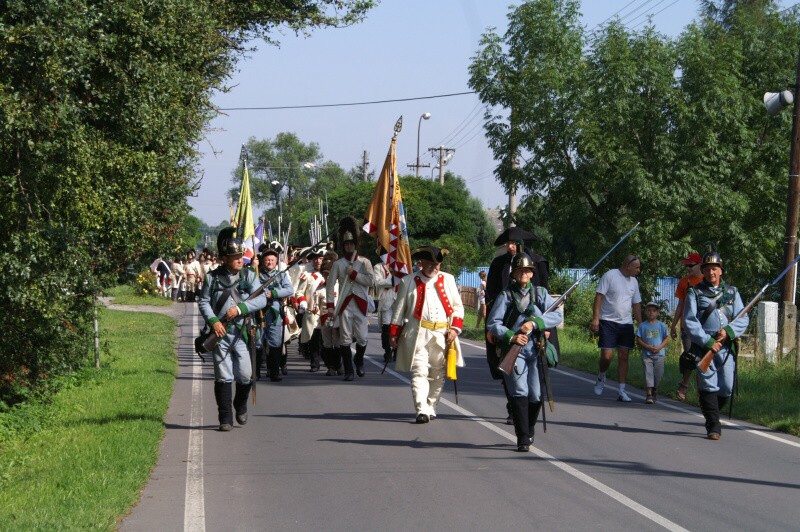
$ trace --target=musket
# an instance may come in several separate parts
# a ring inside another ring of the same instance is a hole
[[[324,239],[311,246],[305,254],[301,254],[293,261],[264,283],[243,301],[248,301],[254,299],[262,294],[273,282],[279,278],[280,274],[284,273],[301,260],[315,247],[327,239],[331,235],[326,235]],[[222,338],[213,333],[206,338],[203,344],[204,349],[208,352],[212,352],[216,347]],[[227,328],[229,323],[240,316],[236,316],[233,320],[228,320],[221,318],[220,322]]]
[[[640,224],[638,221],[623,237],[571,286],[542,313],[543,316],[557,309],[566,299],[580,284],[584,280],[624,241],[625,241]],[[517,358],[523,346],[514,343],[499,364],[498,369],[503,373],[507,375],[511,375]],[[549,389],[549,371],[545,370],[544,375],[546,385]],[[551,411],[553,411],[554,405],[551,397],[549,397]],[[525,334],[529,337],[533,331],[532,330]]]
[[[782,273],[777,276],[774,280],[764,285],[761,289],[755,296],[729,323],[733,322],[745,315],[757,304],[769,287],[778,283],[788,272],[792,267],[800,261],[800,256],[798,256],[786,267]],[[709,349],[705,355],[698,361],[697,366],[700,371],[704,373],[707,372],[714,357],[715,352],[713,350]]]

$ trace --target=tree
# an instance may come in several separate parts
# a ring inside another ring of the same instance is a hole
[[[48,375],[81,366],[90,345],[92,295],[144,253],[169,253],[180,241],[188,208],[186,198],[196,186],[197,147],[207,123],[217,112],[210,99],[215,90],[222,90],[237,61],[242,58],[249,40],[259,37],[273,43],[272,33],[280,26],[302,33],[324,27],[348,25],[359,21],[372,4],[371,0],[300,0],[289,4],[260,0],[237,2],[159,0],[79,3],[54,0],[28,2],[13,0],[0,6],[0,116],[4,125],[0,139],[0,261],[1,310],[19,325],[7,331],[0,354],[0,406],[16,401]]]
[[[540,222],[552,239],[541,244],[560,264],[589,265],[638,220],[643,224],[610,260],[612,264],[633,250],[642,258],[647,277],[672,274],[679,258],[713,240],[731,267],[727,275],[753,285],[780,267],[782,222],[785,210],[786,182],[775,178],[786,173],[790,116],[767,117],[759,100],[764,91],[793,79],[800,25],[791,13],[779,13],[773,1],[707,2],[702,20],[689,26],[676,41],[657,34],[651,26],[634,33],[614,21],[594,33],[585,36],[580,28],[576,1],[538,0],[511,10],[508,30],[502,38],[492,32],[486,34],[470,68],[470,84],[493,109],[486,114],[486,132],[499,164],[497,175],[506,188],[519,184],[538,199],[523,201],[520,215]],[[523,159],[518,171],[510,168],[515,153]]]

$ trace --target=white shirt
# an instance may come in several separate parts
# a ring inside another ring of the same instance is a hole
[[[618,269],[613,269],[605,273],[600,280],[596,293],[604,295],[601,303],[599,319],[622,324],[632,324],[632,305],[642,303],[637,279],[633,277],[627,277]]]

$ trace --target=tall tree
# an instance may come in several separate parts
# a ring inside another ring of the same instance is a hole
[[[764,91],[781,88],[794,74],[800,25],[790,12],[779,13],[774,1],[707,2],[703,17],[674,41],[656,33],[651,26],[635,33],[614,21],[588,36],[580,29],[576,1],[537,0],[510,10],[508,30],[502,38],[492,31],[486,34],[470,68],[470,84],[492,108],[486,117],[486,130],[499,165],[497,174],[506,187],[518,182],[539,200],[521,202],[528,218],[540,221],[552,236],[550,252],[563,264],[588,265],[637,220],[643,223],[619,255],[635,250],[642,257],[648,276],[672,274],[678,258],[691,249],[702,249],[705,242],[714,240],[739,279],[754,283],[780,266],[782,221],[785,212],[786,180],[776,178],[787,174],[790,114],[768,117],[760,102]],[[511,153],[520,152],[522,164],[516,173],[506,173]]]
[[[92,0],[88,1],[44,0],[33,2],[11,0],[0,4],[0,120],[4,124],[0,138],[0,279],[0,310],[20,325],[9,330],[0,349],[0,404],[14,401],[45,375],[79,366],[89,351],[92,294],[135,260],[149,261],[142,252],[167,252],[175,248],[188,209],[186,198],[196,186],[196,147],[209,120],[217,113],[210,99],[215,90],[222,90],[237,61],[243,57],[251,38],[270,40],[280,25],[296,33],[357,22],[372,4],[371,0],[324,0],[221,2],[214,0]]]

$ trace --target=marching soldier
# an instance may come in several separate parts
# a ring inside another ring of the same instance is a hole
[[[450,344],[454,344],[458,367],[464,367],[458,336],[463,329],[464,308],[453,275],[440,271],[441,263],[448,252],[432,245],[415,249],[411,259],[418,261],[420,269],[412,275],[406,276],[400,286],[394,306],[390,329],[390,346],[397,350],[396,371],[411,371],[412,396],[416,413],[416,422],[422,424],[436,418],[436,409],[444,384],[447,354]]]
[[[392,313],[392,308],[396,295],[392,274],[386,264],[382,262],[375,266],[374,271],[374,284],[377,294],[378,303],[377,308],[381,330],[381,342],[384,353],[384,362],[390,362],[393,357],[393,350],[390,345],[389,338],[389,328],[391,323]]]
[[[266,353],[268,374],[271,382],[280,382],[282,378],[280,369],[283,349],[282,336],[284,323],[281,312],[282,300],[294,292],[287,273],[278,268],[278,251],[270,246],[262,245],[260,249],[259,266],[259,281],[265,286],[266,306],[264,313],[264,327],[261,342],[262,353]]]
[[[727,402],[733,390],[736,360],[736,343],[733,341],[744,333],[749,323],[749,318],[746,313],[736,320],[733,319],[744,307],[737,289],[725,283],[721,278],[724,272],[721,257],[716,251],[710,251],[703,256],[701,270],[704,280],[688,289],[684,306],[684,326],[692,342],[691,351],[699,360],[709,349],[714,352],[713,360],[706,373],[697,372],[698,388],[701,410],[705,419],[707,438],[711,440],[719,440],[721,436],[720,411]]]
[[[315,295],[321,284],[324,286],[324,280],[320,271],[323,261],[325,249],[324,243],[308,252],[307,258],[311,267],[310,271],[301,273],[295,293],[299,313],[303,314],[301,330],[299,341],[299,351],[306,358],[310,360],[310,369],[313,373],[319,369],[320,361],[320,346],[318,336],[312,341],[318,327],[320,310],[315,303]]]
[[[199,302],[199,309],[203,317],[220,341],[213,351],[215,380],[214,390],[218,409],[219,431],[231,431],[233,424],[232,400],[238,425],[247,424],[247,401],[252,385],[251,357],[248,351],[248,326],[246,316],[266,306],[266,296],[262,293],[251,300],[247,297],[258,289],[257,276],[251,271],[243,269],[244,246],[241,240],[235,237],[235,228],[231,227],[222,230],[219,234],[217,244],[219,253],[223,260],[223,265],[206,276]],[[236,380],[236,395],[232,397],[232,382]]]
[[[342,375],[341,362],[341,357],[339,353],[340,338],[338,320],[335,316],[331,317],[326,311],[320,314],[320,324],[322,343],[322,357],[327,369],[326,376]],[[325,281],[325,309],[330,301],[335,306],[337,301],[338,289],[338,283],[329,280],[329,275],[333,264],[338,258],[338,254],[334,251],[327,251],[324,256],[321,272]],[[328,283],[334,283],[333,296],[333,300],[328,299],[327,290]]]
[[[488,330],[495,337],[495,343],[501,345],[501,352],[506,353],[514,343],[522,347],[511,375],[502,374],[512,409],[512,417],[517,437],[517,451],[527,452],[534,436],[534,429],[542,406],[539,373],[537,365],[536,339],[529,337],[532,331],[539,335],[561,323],[563,316],[561,308],[543,316],[543,312],[555,301],[550,295],[547,289],[534,283],[536,264],[526,252],[515,254],[511,263],[511,283],[496,298],[486,322]]]
[[[328,319],[339,318],[340,340],[339,352],[344,363],[345,381],[353,381],[353,359],[351,344],[356,341],[355,370],[359,377],[365,376],[363,360],[367,344],[367,314],[369,306],[369,289],[373,284],[373,269],[369,260],[358,255],[357,250],[360,239],[360,230],[354,217],[348,216],[340,221],[338,232],[338,241],[342,247],[343,256],[334,262],[330,273],[326,296],[328,312]],[[334,299],[335,286],[338,281],[339,289],[338,300],[334,307]]]
[[[189,250],[186,255],[186,265],[185,263],[184,268],[186,279],[186,293],[188,301],[193,302],[197,299],[195,297],[197,285],[199,281],[200,269],[199,262],[195,259],[196,255],[195,250]]]

